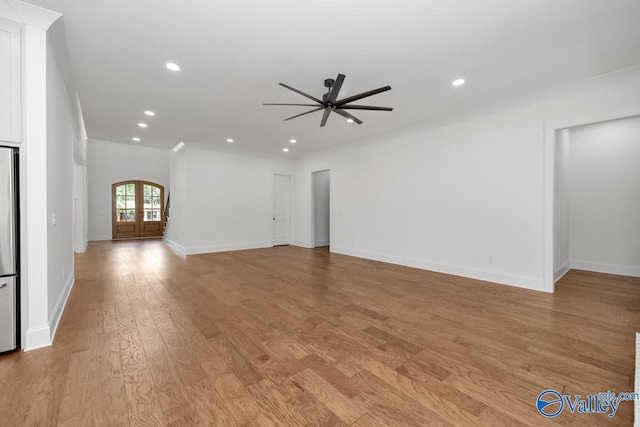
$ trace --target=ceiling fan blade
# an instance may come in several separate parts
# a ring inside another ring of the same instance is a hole
[[[331,110],[330,108],[325,108],[325,111],[324,111],[320,126],[323,127],[324,127],[330,114]]]
[[[391,90],[391,86],[387,86],[361,93],[350,97],[345,98],[334,103],[337,106],[341,106],[348,103],[367,97],[390,90]]]
[[[348,119],[350,119],[354,121],[354,122],[358,124],[362,124],[363,122],[354,116],[349,113],[345,111],[340,108],[336,108],[332,110],[334,111],[334,112],[339,114]]]
[[[296,115],[283,120],[286,121],[287,121],[301,116],[315,112],[323,109],[325,107],[320,107],[315,109]]]
[[[279,103],[263,103],[263,105],[288,106],[302,106],[317,107],[317,105],[313,104],[297,104]]]
[[[299,90],[287,85],[283,83],[280,83],[278,84],[301,95],[313,100],[314,101],[320,104],[322,104],[322,101],[314,97]]]
[[[353,105],[344,105],[339,107],[339,108],[344,109],[365,110],[386,111],[391,111],[394,109],[391,107],[381,107],[375,106]]]
[[[327,102],[334,104],[336,102],[339,92],[344,81],[345,77],[343,74],[338,74],[338,75],[332,87],[328,97]]]

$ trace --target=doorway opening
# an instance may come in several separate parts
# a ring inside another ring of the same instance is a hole
[[[144,181],[132,181],[119,182],[112,185],[112,239],[120,239],[150,237],[162,237],[164,229],[164,187],[156,183]]]
[[[567,202],[561,197],[569,191],[561,176],[567,172],[562,170],[568,163],[563,153],[567,148],[568,129],[631,118],[640,116],[640,104],[636,105],[596,111],[545,122],[545,144],[544,149],[545,153],[544,168],[545,179],[544,190],[543,286],[543,292],[554,292],[555,282],[571,268],[571,262],[562,259],[568,252],[569,243],[562,242],[570,228],[564,218],[567,214]],[[602,162],[607,161],[603,157]]]
[[[640,277],[640,224],[640,170],[637,166],[640,160],[640,117],[628,118],[574,127],[557,131],[556,138],[554,200],[554,282],[571,269],[575,269],[621,275]]]
[[[312,247],[321,247],[330,246],[330,170],[324,170],[320,171],[312,172],[312,225]]]
[[[274,174],[273,183],[273,222],[272,224],[273,246],[281,246],[290,244],[291,229],[290,216],[290,211],[291,177],[287,175]]]

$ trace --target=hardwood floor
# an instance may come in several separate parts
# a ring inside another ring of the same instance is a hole
[[[326,251],[287,247],[181,257],[158,241],[92,242],[85,254],[76,255],[76,282],[52,347],[0,356],[0,425],[153,426],[409,426],[632,425],[633,403],[623,401],[613,419],[601,414],[571,414],[566,408],[557,418],[545,419],[535,409],[537,394],[546,389],[582,395],[604,391],[624,392],[633,390],[635,332],[640,330],[640,279],[574,271],[566,275],[551,295],[333,254]]]

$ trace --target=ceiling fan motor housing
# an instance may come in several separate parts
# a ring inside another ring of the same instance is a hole
[[[278,84],[305,97],[317,103],[318,104],[301,104],[279,103],[266,103],[263,105],[278,105],[301,106],[315,107],[314,109],[295,115],[284,120],[286,121],[312,113],[323,110],[324,111],[320,126],[324,127],[331,112],[334,112],[346,118],[351,122],[362,124],[361,120],[351,114],[347,110],[362,110],[393,111],[392,107],[384,107],[350,104],[353,102],[386,91],[391,90],[391,86],[387,86],[354,95],[346,98],[337,99],[345,77],[343,74],[338,74],[337,79],[324,79],[324,86],[329,89],[322,97],[322,100],[283,83]]]

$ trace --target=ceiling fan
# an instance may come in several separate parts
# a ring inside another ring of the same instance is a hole
[[[283,83],[278,84],[316,102],[318,104],[298,104],[276,103],[265,103],[262,105],[297,106],[301,106],[316,107],[316,108],[283,120],[287,121],[317,111],[324,110],[320,126],[324,127],[330,114],[334,112],[358,124],[362,124],[363,122],[345,110],[363,110],[386,111],[392,111],[394,108],[349,104],[353,102],[380,93],[391,90],[391,86],[386,86],[338,100],[338,95],[345,78],[344,74],[338,74],[337,79],[326,79],[323,84],[329,90],[323,96],[321,100]]]

